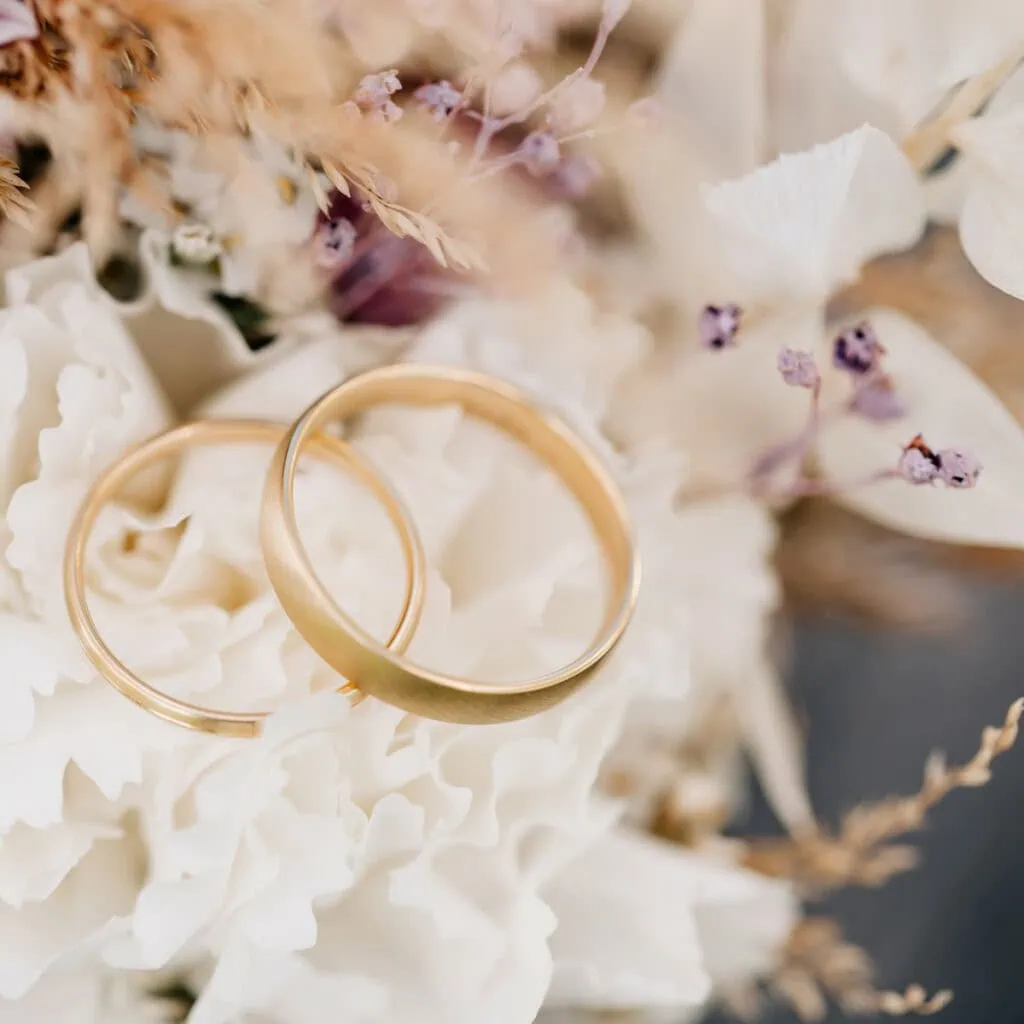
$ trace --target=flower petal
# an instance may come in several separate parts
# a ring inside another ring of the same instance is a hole
[[[805,152],[784,156],[745,177],[710,187],[705,192],[705,204],[723,232],[729,267],[734,271],[736,286],[729,299],[744,304],[790,301],[823,302],[836,287],[855,278],[864,262],[882,253],[911,246],[925,226],[924,196],[911,165],[891,138],[874,127],[866,126]]]

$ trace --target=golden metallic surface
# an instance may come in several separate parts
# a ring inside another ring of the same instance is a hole
[[[68,534],[64,565],[65,600],[70,620],[92,664],[119,692],[158,717],[196,731],[231,737],[252,737],[258,735],[266,712],[228,712],[199,707],[165,694],[139,678],[119,660],[102,639],[86,603],[85,557],[88,538],[104,505],[115,498],[132,478],[160,461],[199,445],[248,443],[276,444],[287,433],[284,425],[254,420],[203,420],[178,426],[133,448],[95,482],[79,509]],[[387,644],[404,651],[418,627],[424,600],[425,556],[421,540],[403,504],[388,485],[345,442],[321,436],[311,440],[312,453],[339,462],[379,499],[397,530],[407,568],[406,586],[400,620]],[[343,690],[354,689],[349,683]]]
[[[261,537],[267,569],[277,596],[300,633],[327,663],[367,693],[412,713],[433,719],[468,724],[496,723],[529,716],[555,705],[583,685],[618,643],[633,615],[640,581],[639,561],[625,504],[616,484],[596,455],[558,418],[542,410],[516,388],[483,374],[454,368],[400,364],[369,371],[352,378],[317,401],[300,417],[279,445],[270,464],[262,509]],[[590,647],[566,667],[527,681],[501,685],[457,678],[420,668],[376,642],[337,606],[319,581],[299,538],[293,495],[296,467],[306,443],[327,423],[352,417],[377,405],[394,403],[424,406],[453,404],[515,437],[561,478],[581,505],[594,530],[608,565],[610,588],[604,620]]]

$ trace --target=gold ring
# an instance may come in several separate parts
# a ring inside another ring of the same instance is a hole
[[[551,707],[582,686],[617,644],[633,615],[639,587],[640,567],[625,503],[612,477],[593,452],[559,418],[542,411],[514,387],[483,374],[459,369],[402,364],[375,369],[354,377],[322,397],[303,413],[277,448],[269,467],[262,509],[261,536],[266,569],[279,600],[301,635],[327,663],[372,696],[423,717],[466,724],[485,724],[519,719]],[[422,669],[379,644],[337,607],[315,575],[299,536],[292,491],[298,460],[307,439],[330,421],[343,420],[380,404],[398,402],[419,406],[457,404],[520,441],[558,474],[579,502],[592,525],[609,567],[610,589],[605,618],[591,646],[570,665],[532,680],[501,686],[457,678]]]
[[[64,563],[64,592],[69,617],[91,663],[119,692],[159,718],[197,731],[231,737],[252,737],[258,735],[266,712],[229,712],[201,708],[159,691],[129,670],[105,644],[87,607],[85,587],[85,558],[87,541],[101,508],[134,476],[160,460],[192,446],[222,443],[277,443],[288,429],[280,424],[253,420],[204,420],[181,425],[136,446],[102,474],[85,497],[69,530]],[[314,438],[314,452],[342,461],[380,500],[396,528],[406,562],[407,578],[401,615],[388,644],[402,651],[407,647],[419,623],[424,601],[425,556],[421,540],[402,502],[384,480],[343,441],[324,436]],[[349,683],[342,690],[354,689]]]

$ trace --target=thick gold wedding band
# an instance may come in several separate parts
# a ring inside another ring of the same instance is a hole
[[[203,708],[172,697],[142,680],[122,663],[103,640],[86,604],[85,561],[87,542],[101,509],[136,475],[161,460],[195,446],[242,443],[276,444],[287,433],[285,425],[255,420],[205,420],[188,423],[168,431],[133,448],[98,478],[81,504],[69,532],[64,561],[64,594],[69,617],[91,663],[119,692],[149,712],[165,720],[196,731],[231,737],[256,737],[267,712],[230,712]],[[425,555],[419,535],[401,500],[380,476],[344,442],[320,435],[311,444],[313,453],[339,461],[380,500],[396,529],[407,566],[406,587],[399,621],[388,643],[401,651],[407,647],[419,623],[424,599]]]
[[[616,483],[599,459],[559,418],[543,411],[515,387],[483,374],[460,369],[403,364],[373,370],[354,377],[319,399],[300,417],[277,448],[269,468],[263,504],[261,534],[267,571],[278,598],[299,632],[323,659],[365,692],[405,710],[431,719],[468,724],[496,723],[525,717],[553,706],[583,685],[620,640],[632,616],[639,589],[639,561],[625,504]],[[376,642],[337,606],[318,579],[300,541],[292,492],[296,470],[304,446],[326,423],[351,417],[378,405],[396,403],[424,406],[455,404],[515,437],[559,475],[581,505],[596,534],[608,565],[610,589],[604,621],[590,647],[567,667],[527,681],[500,685],[457,678],[422,669]]]

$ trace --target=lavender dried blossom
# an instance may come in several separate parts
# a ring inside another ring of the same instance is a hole
[[[527,135],[518,148],[517,153],[520,161],[532,175],[540,177],[554,171],[558,166],[561,158],[560,147],[558,142],[554,135],[546,131],[535,131]]]
[[[442,80],[419,87],[414,94],[415,99],[427,110],[434,120],[440,123],[447,119],[463,100],[463,94],[446,80]]]
[[[937,454],[928,447],[921,435],[916,435],[904,449],[897,463],[896,472],[902,479],[914,485],[932,484],[940,475],[940,463]]]
[[[393,69],[364,76],[361,80],[353,98],[358,107],[376,119],[391,122],[398,120],[402,115],[402,110],[391,100],[391,96],[402,88],[397,71]]]
[[[856,389],[850,403],[850,409],[863,418],[880,423],[899,419],[906,415],[907,407],[896,390],[891,378],[886,375],[877,375]]]
[[[941,480],[946,486],[957,489],[969,489],[974,487],[983,467],[979,460],[970,452],[960,449],[943,449],[937,455],[939,463],[939,475]]]
[[[805,351],[795,350],[787,346],[782,348],[779,353],[777,364],[779,372],[785,382],[791,386],[812,389],[820,383],[820,375],[812,354]]]
[[[840,333],[835,340],[833,350],[833,362],[836,367],[857,375],[866,375],[877,369],[885,352],[870,324],[864,321]]]
[[[698,332],[702,345],[709,348],[720,349],[734,345],[740,327],[742,316],[742,309],[737,304],[714,305],[708,304],[702,311],[698,319]]]
[[[577,199],[587,194],[596,180],[600,177],[602,169],[597,160],[587,155],[576,154],[563,159],[555,172],[555,182],[561,194],[571,199]]]
[[[23,0],[0,0],[0,47],[19,41],[37,39],[40,33],[40,28],[34,12],[31,6]]]
[[[320,268],[331,271],[337,270],[348,263],[352,257],[357,237],[357,230],[349,219],[342,217],[335,217],[319,225],[313,237],[314,260]]]

